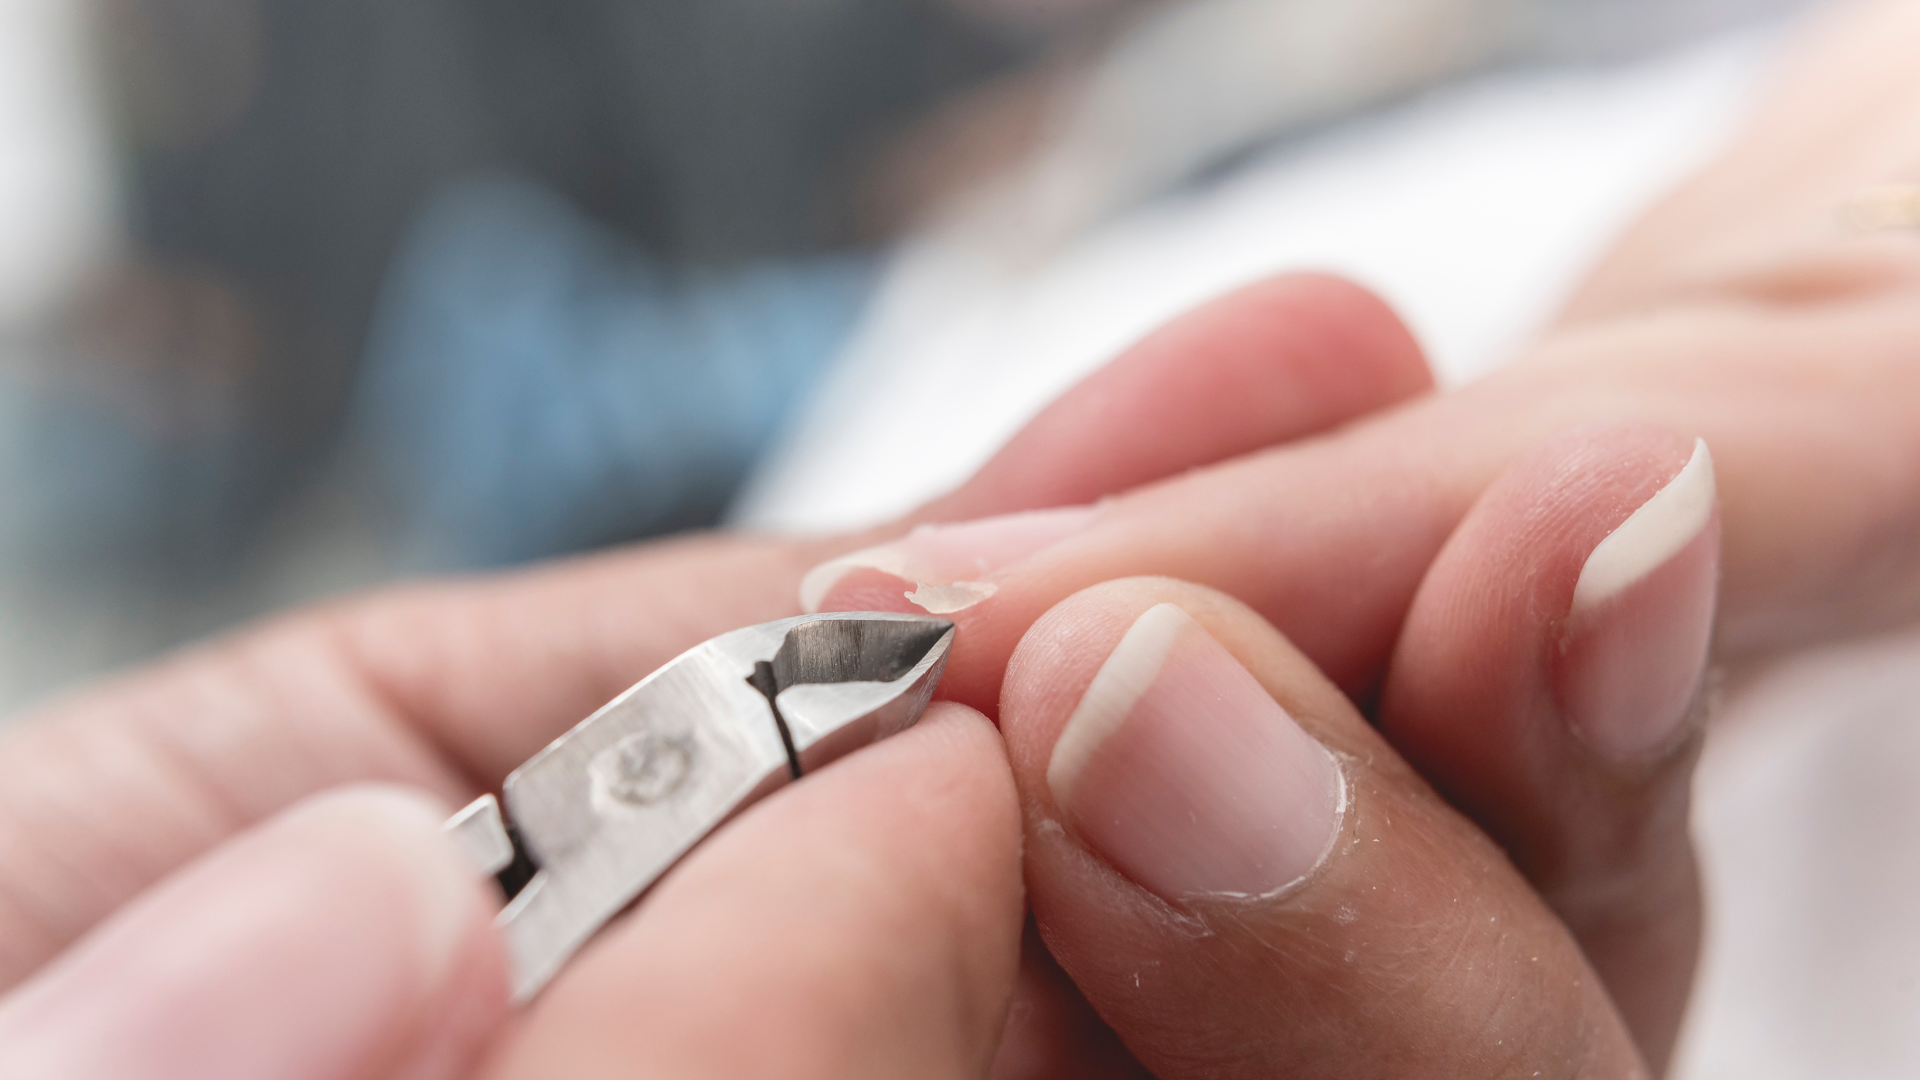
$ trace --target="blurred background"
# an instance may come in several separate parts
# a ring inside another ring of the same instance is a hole
[[[1377,289],[1407,316],[1446,384],[1471,380],[1519,350],[1621,226],[1731,135],[1801,0],[414,0],[0,0],[0,716],[82,679],[281,607],[404,575],[492,568],[716,522],[782,531],[846,529],[896,513],[960,480],[1048,399],[1164,318],[1248,279],[1302,266],[1343,272]],[[1920,1076],[1920,929],[1908,910],[1919,883],[1920,639],[1912,636],[1793,658],[1736,686],[1701,767],[1697,817],[1714,914],[1700,992],[1677,1074],[1689,1079]]]
[[[947,482],[1049,395],[1156,318],[1203,294],[1300,259],[1353,262],[1341,246],[1301,251],[1297,229],[1257,250],[1199,256],[1210,270],[1083,310],[1098,339],[1055,359],[952,335],[942,359],[875,354],[874,323],[953,321],[1057,264],[1117,219],[1216,186],[1261,154],[1489,73],[1616,68],[1794,8],[1793,0],[431,0],[399,5],[361,0],[0,0],[0,709],[286,604],[404,574],[502,565],[735,518],[764,527],[839,527]],[[839,459],[868,460],[834,418],[851,408],[898,413],[874,387],[961,369],[970,390],[993,385],[980,363],[1008,385],[947,416],[965,450],[891,480],[835,483]],[[1435,244],[1410,231],[1401,265]],[[823,394],[838,405],[804,422]]]

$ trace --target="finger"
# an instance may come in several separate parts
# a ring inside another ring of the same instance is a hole
[[[1008,1019],[990,1074],[991,1080],[1144,1080],[1150,1076],[1095,1011],[1048,951],[1030,919],[1023,939],[1020,972],[1013,993]]]
[[[1373,294],[1340,279],[1316,275],[1282,275],[1227,295],[1172,321],[1045,410],[960,491],[929,506],[917,521],[963,523],[927,529],[814,566],[799,586],[803,609],[959,611],[985,597],[964,583],[1013,564],[1088,526],[1097,514],[1082,504],[1193,468],[1325,431],[1431,390],[1431,377],[1406,326]],[[934,586],[910,605],[902,597],[917,587]],[[998,664],[979,681],[998,686]],[[989,707],[977,693],[963,699],[978,707]],[[985,529],[969,520],[995,514]]]
[[[760,803],[698,850],[629,916],[592,944],[537,1000],[487,1074],[494,1077],[761,1076],[805,1078],[982,1076],[997,1044],[1015,976],[1022,921],[1018,812],[1000,741],[985,719],[959,706],[935,706],[915,728],[841,761]]]
[[[1356,699],[1372,700],[1413,593],[1440,547],[1476,499],[1517,455],[1565,432],[1599,424],[1653,423],[1714,446],[1725,522],[1719,641],[1731,656],[1904,624],[1920,611],[1920,490],[1910,463],[1920,459],[1920,425],[1911,414],[1920,398],[1920,366],[1908,363],[1909,342],[1920,339],[1920,307],[1893,297],[1763,312],[1747,305],[1700,308],[1567,335],[1539,358],[1465,390],[1420,402],[1324,438],[1250,455],[1103,503],[1081,523],[1025,558],[965,578],[978,587],[944,610],[962,627],[941,693],[986,711],[995,707],[1005,662],[1027,626],[1071,593],[1117,576],[1167,575],[1204,584],[1249,602]],[[912,611],[904,597],[922,581],[846,574],[818,600],[823,610],[865,606]],[[900,556],[884,548],[840,557],[878,575]],[[966,551],[949,551],[946,573],[967,571]],[[930,547],[941,540],[940,529],[907,538]],[[999,518],[968,525],[974,541]]]
[[[389,782],[422,789],[454,805],[471,798],[471,785],[418,734],[397,721],[380,694],[345,666],[336,643],[317,620],[286,621],[238,639],[214,645],[58,707],[42,718],[24,718],[0,738],[0,969],[0,991],[12,985],[154,882],[248,827],[317,791],[356,781]]]
[[[1447,544],[1422,585],[1393,658],[1381,706],[1381,729],[1413,766],[1503,847],[1573,933],[1610,990],[1652,1067],[1661,1071],[1671,1052],[1690,987],[1702,927],[1697,872],[1687,826],[1690,781],[1697,747],[1696,705],[1704,683],[1717,577],[1719,530],[1711,459],[1705,448],[1657,430],[1629,428],[1576,434],[1519,463],[1488,491]]]
[[[795,588],[804,569],[857,543],[710,536],[664,542],[489,579],[412,587],[283,619],[24,718],[0,743],[0,851],[6,851],[10,879],[0,881],[0,989],[10,986],[138,891],[233,833],[320,789],[364,779],[423,788],[457,805],[490,786],[554,736],[678,653],[717,633],[795,613]],[[1063,397],[979,479],[944,504],[948,513],[1017,509],[1043,496],[1020,477],[1060,476],[1075,497],[1100,495],[1099,487],[1176,473],[1205,458],[1332,425],[1426,385],[1405,331],[1389,312],[1357,289],[1324,279],[1293,277],[1249,288],[1149,339]],[[1138,438],[1144,419],[1161,399],[1173,404],[1167,420],[1190,434],[1216,413],[1215,433],[1194,445]]]
[[[1024,639],[1009,669],[1001,719],[1025,815],[1030,902],[1040,930],[1061,965],[1142,1062],[1160,1077],[1433,1075],[1599,1077],[1644,1075],[1630,1038],[1570,937],[1490,842],[1442,801],[1383,743],[1342,694],[1252,611],[1213,592],[1165,579],[1133,579],[1088,589],[1049,612]]]
[[[469,869],[439,835],[441,807],[398,789],[361,788],[319,797],[230,842],[133,903],[0,1003],[0,1075],[21,1080],[252,1080],[369,1080],[397,1076],[426,1080],[462,1076],[506,1013],[504,961],[492,920],[493,908]]]
[[[1431,390],[1432,378],[1416,340],[1389,307],[1373,293],[1337,277],[1286,273],[1237,290],[1175,319],[1138,343],[1044,410],[958,492],[931,505],[917,520],[955,521],[1023,510],[1076,505],[1257,449],[1326,431]]]
[[[1243,599],[1279,626],[1340,685],[1359,698],[1370,696],[1421,574],[1504,454],[1507,427],[1443,438],[1448,423],[1465,418],[1401,414],[1393,428],[1369,428],[1230,461],[1093,507],[1051,510],[924,528],[891,542],[844,555],[815,567],[801,580],[801,600],[811,610],[927,611],[953,619],[961,628],[939,693],[994,715],[1006,662],[1026,629],[1054,604],[1099,582],[1132,576],[1161,575],[1192,580]]]

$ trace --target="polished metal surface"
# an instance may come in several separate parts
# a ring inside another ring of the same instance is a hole
[[[441,829],[484,876],[498,875],[514,862],[515,850],[505,829],[498,801],[490,794],[477,799],[448,820]]]
[[[503,784],[504,815],[492,795],[484,796],[451,818],[445,828],[484,874],[494,875],[520,862],[533,871],[499,916],[508,944],[515,1000],[524,1001],[536,993],[580,946],[724,820],[803,773],[912,725],[923,712],[947,660],[955,629],[946,619],[890,613],[830,613],[775,621],[721,635],[681,655],[611,702],[515,770]]]

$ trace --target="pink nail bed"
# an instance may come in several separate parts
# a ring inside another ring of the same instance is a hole
[[[1255,896],[1282,890],[1312,872],[1330,848],[1341,814],[1345,786],[1332,756],[1301,728],[1240,664],[1180,607],[1163,603],[1139,616],[1095,677],[1055,743],[1047,773],[1049,786],[1072,832],[1132,880],[1169,901],[1206,895]]]

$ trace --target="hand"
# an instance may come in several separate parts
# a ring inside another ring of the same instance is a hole
[[[1021,938],[1019,807],[1025,805],[1033,906],[1055,950],[1132,1050],[1164,1076],[1266,1074],[1279,1061],[1334,1077],[1401,1069],[1611,1076],[1636,1072],[1640,1054],[1571,934],[1491,843],[1419,780],[1305,661],[1244,607],[1191,586],[1150,580],[1107,585],[1061,604],[1027,635],[1008,680],[1005,716],[1014,772],[984,720],[960,706],[938,706],[919,727],[783,790],[719,833],[584,953],[528,1012],[507,1022],[499,951],[482,891],[435,835],[443,808],[394,791],[358,789],[320,797],[243,836],[131,904],[0,1005],[0,1063],[17,1076],[458,1076],[492,1036],[483,1076],[628,1075],[636,1063],[679,1075],[981,1075],[999,1043]],[[1429,576],[1397,667],[1427,688],[1391,714],[1417,744],[1425,723],[1442,779],[1512,796],[1503,818],[1564,835],[1554,851],[1581,853],[1626,827],[1640,842],[1611,858],[1565,860],[1561,895],[1683,871],[1675,904],[1647,907],[1604,888],[1588,904],[1636,943],[1663,927],[1692,931],[1684,797],[1693,731],[1685,722],[1704,658],[1717,537],[1711,516],[1692,521],[1671,566],[1602,601],[1582,624],[1537,615],[1565,607],[1595,545],[1670,472],[1658,436],[1641,446],[1570,444],[1517,472],[1485,499]],[[1131,1065],[1103,1028],[1078,1043],[1070,1023],[1040,1042],[1031,990],[1021,996],[1013,1051],[1111,1075]],[[1141,611],[1172,603],[1184,638],[1164,664],[1112,646]],[[1577,671],[1642,662],[1632,674],[1669,690],[1666,701],[1609,693],[1584,701]],[[1102,664],[1147,685],[1132,701],[1106,694],[1107,716],[1072,704]],[[1082,751],[1072,779],[1060,781],[1049,748],[1071,710]],[[1588,749],[1646,729],[1639,713],[1654,714],[1652,742],[1625,763]],[[1446,763],[1447,741],[1525,747],[1525,753]],[[1210,783],[1272,805],[1235,819],[1236,798],[1182,803]],[[1115,795],[1144,812],[1118,830],[1105,824]],[[1562,726],[1554,703],[1571,689],[1586,727]],[[1550,659],[1571,628],[1573,683]],[[1619,646],[1619,626],[1674,630]],[[1568,476],[1567,463],[1634,461]],[[1655,954],[1685,976],[1685,948]],[[1029,1059],[1001,1058],[1001,1075],[1016,1076]],[[1485,678],[1433,677],[1465,667]],[[1206,783],[1179,785],[1183,765]],[[1529,787],[1553,779],[1552,800]]]
[[[1907,359],[1920,339],[1920,250],[1911,236],[1845,237],[1831,227],[1837,209],[1855,188],[1898,177],[1920,157],[1908,124],[1920,90],[1904,57],[1920,31],[1912,5],[1877,4],[1822,36],[1741,146],[1633,234],[1576,303],[1565,322],[1524,365],[1460,394],[1425,400],[1319,440],[1278,448],[1084,512],[932,531],[843,560],[814,575],[809,597],[818,607],[902,607],[907,590],[946,604],[965,629],[949,692],[988,710],[1002,703],[1004,663],[1038,616],[1078,589],[1117,575],[1158,573],[1204,580],[1251,603],[1373,709],[1396,744],[1521,863],[1605,974],[1650,1062],[1664,1059],[1686,983],[1683,967],[1657,958],[1691,956],[1685,918],[1653,919],[1608,911],[1607,895],[1641,895],[1654,907],[1684,893],[1690,859],[1629,856],[1637,847],[1671,845],[1674,831],[1633,826],[1631,813],[1587,839],[1544,824],[1508,784],[1445,782],[1449,768],[1477,753],[1392,721],[1421,681],[1398,672],[1415,629],[1404,621],[1433,555],[1491,480],[1537,437],[1567,425],[1640,419],[1707,436],[1723,466],[1729,563],[1720,633],[1723,655],[1736,658],[1910,620],[1920,606],[1920,484],[1915,484],[1917,373]],[[1481,679],[1480,669],[1428,664],[1426,678]],[[1618,869],[1569,886],[1570,867],[1609,861]],[[942,595],[919,586],[974,583]],[[1549,781],[1533,779],[1536,804]]]
[[[1017,958],[1022,906],[1016,812],[1000,739],[977,713],[942,703],[914,729],[755,806],[675,870],[641,909],[602,935],[528,1010],[509,1016],[502,941],[490,923],[499,903],[437,833],[448,808],[400,788],[354,786],[312,798],[230,841],[128,905],[0,1004],[0,1072],[11,1078],[244,1078],[525,1077],[629,1075],[636,1064],[670,1075],[981,1075],[992,1054]]]
[[[422,587],[292,616],[56,705],[10,731],[0,749],[0,990],[0,1073],[30,1075],[259,1076],[463,1076],[502,1015],[498,963],[482,927],[485,893],[435,847],[438,814],[478,793],[603,701],[683,649],[724,630],[792,613],[800,570],[850,544],[708,537],[662,544],[488,581]],[[925,1033],[919,1008],[952,1004],[944,1061],[959,1069],[992,1048],[1000,1005],[979,1006],[962,975],[994,984],[993,911],[1007,916],[1014,815],[1003,761],[977,719],[962,711],[931,715],[921,730],[744,816],[672,877],[706,885],[661,887],[645,908],[705,913],[621,924],[548,990],[549,1000],[647,1001],[671,1022],[638,1024],[627,1013],[598,1040],[568,1021],[603,1014],[590,1007],[534,1009],[508,1042],[562,1054],[620,1050],[664,1061],[674,1038],[689,1052],[777,1053],[780,1072],[835,1071],[852,1047],[885,1072],[899,1047],[858,1024]],[[1254,288],[1172,326],[1084,384],[1035,421],[1022,450],[927,514],[973,514],[1083,499],[1334,424],[1427,388],[1417,349],[1375,299],[1339,282],[1293,278]],[[366,780],[407,785],[439,801],[370,790],[289,808],[321,790]],[[791,978],[846,971],[850,997],[789,993]],[[981,964],[941,948],[942,930],[989,930]],[[539,1070],[547,1051],[508,1049],[498,1068]],[[783,1038],[771,1039],[771,1001],[793,1006]],[[740,957],[737,980],[707,970],[722,952]],[[767,1041],[694,1037],[713,1030],[770,1032]],[[935,857],[934,893],[908,864]],[[949,872],[964,872],[976,904],[954,895]],[[1134,437],[1152,416],[1160,438]],[[607,979],[637,997],[608,997]]]

